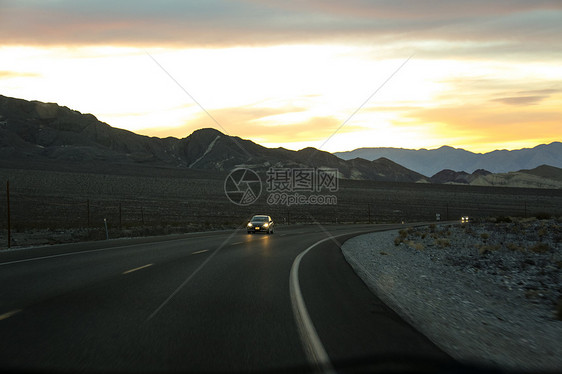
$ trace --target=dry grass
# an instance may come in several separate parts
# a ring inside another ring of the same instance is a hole
[[[399,231],[399,235],[394,240],[394,244],[397,246],[404,242],[407,237],[408,237],[409,231],[405,229],[403,229]]]
[[[526,249],[525,248],[515,243],[511,242],[510,242],[505,245],[507,249],[511,250],[512,251],[518,251],[522,252]]]
[[[439,238],[435,239],[435,245],[436,245],[441,248],[450,247],[451,245],[451,243],[449,239],[443,238]]]
[[[546,243],[540,242],[538,243],[537,243],[529,249],[531,251],[537,253],[545,253],[551,250],[550,246]]]
[[[407,241],[406,244],[410,247],[412,248],[420,251],[424,249],[424,245],[422,243],[411,241]]]
[[[478,247],[479,254],[484,255],[491,252],[499,250],[502,247],[498,244],[496,245],[482,245]]]

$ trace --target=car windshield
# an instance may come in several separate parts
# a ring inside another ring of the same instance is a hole
[[[298,373],[303,372],[562,372],[562,104],[562,1],[452,1],[250,1],[240,0],[128,1],[34,1],[0,0],[0,372]]]

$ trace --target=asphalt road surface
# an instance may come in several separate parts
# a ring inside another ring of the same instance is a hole
[[[200,233],[171,237],[103,241],[0,252],[0,369],[13,371],[158,372],[295,372],[319,370],[324,372],[389,371],[395,372],[408,371],[432,372],[454,365],[453,360],[400,318],[367,289],[342,256],[339,245],[357,233],[388,229],[389,225],[302,225],[277,228],[274,235],[248,235],[245,230]]]

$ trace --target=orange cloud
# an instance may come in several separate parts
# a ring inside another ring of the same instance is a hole
[[[548,143],[554,141],[560,141],[562,137],[562,127],[560,123],[560,111],[554,108],[542,107],[515,107],[509,110],[492,105],[467,105],[432,108],[421,108],[407,113],[408,125],[412,125],[412,121],[421,125],[433,125],[438,129],[434,137],[439,137],[453,139],[457,144],[448,144],[454,146],[468,146],[468,148],[480,148],[484,146],[492,149],[504,148],[506,143],[523,144],[534,146],[540,143]]]
[[[42,76],[40,75],[42,74],[28,72],[8,71],[0,71],[0,79],[21,78],[21,77],[25,78],[29,77],[30,78],[34,78]]]
[[[335,132],[342,123],[340,119],[328,116],[307,116],[303,108],[293,107],[281,108],[245,107],[240,108],[226,108],[210,111],[216,122],[206,114],[202,113],[194,119],[187,121],[184,126],[173,128],[167,127],[143,128],[142,133],[151,136],[165,137],[170,136],[182,138],[187,136],[197,129],[211,127],[232,136],[237,136],[260,143],[267,143],[274,144],[308,142],[312,143],[326,140]],[[283,115],[289,113],[302,113],[304,120],[296,122],[286,122],[276,119],[276,115]],[[344,133],[357,132],[365,129],[357,126],[347,125],[338,131]]]
[[[522,105],[535,105],[539,103],[546,98],[548,97],[546,96],[517,96],[513,97],[508,97],[496,99],[493,100],[504,104],[511,105],[519,106]]]

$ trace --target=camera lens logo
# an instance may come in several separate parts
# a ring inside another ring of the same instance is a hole
[[[237,205],[246,206],[255,202],[260,196],[262,188],[261,181],[258,175],[252,170],[245,168],[240,168],[232,171],[225,179],[224,188],[225,193],[231,202]]]

